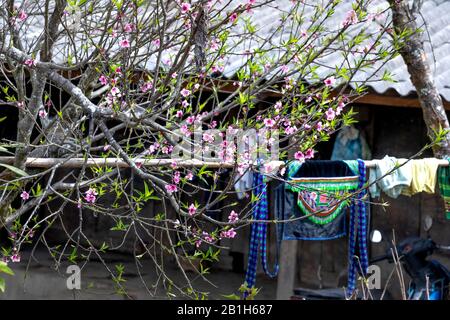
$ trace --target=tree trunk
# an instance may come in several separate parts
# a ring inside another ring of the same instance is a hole
[[[424,120],[426,124],[429,138],[433,141],[435,141],[437,131],[441,128],[446,130],[450,129],[449,122],[447,118],[441,97],[436,87],[425,51],[422,38],[422,34],[417,31],[417,26],[415,14],[415,9],[408,8],[408,1],[390,0],[393,16],[393,24],[397,34],[401,33],[405,29],[410,30],[414,33],[406,38],[400,51],[400,53],[406,64],[412,82],[416,89],[423,113]],[[450,155],[450,131],[441,142],[433,146],[434,155],[439,158]]]

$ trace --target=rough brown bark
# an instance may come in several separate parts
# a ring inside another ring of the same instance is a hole
[[[433,142],[436,137],[435,132],[440,128],[449,130],[450,126],[443,104],[442,99],[435,84],[434,80],[425,51],[421,33],[417,32],[418,28],[414,14],[415,9],[409,9],[407,1],[390,0],[393,16],[393,22],[396,32],[399,33],[406,29],[413,31],[412,35],[406,38],[400,51],[400,53],[406,64],[412,82],[416,89],[422,110],[424,120],[428,129],[428,135]],[[439,158],[450,155],[450,133],[448,133],[441,143],[433,147],[434,155]]]

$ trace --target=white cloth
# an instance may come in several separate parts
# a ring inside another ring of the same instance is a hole
[[[237,192],[237,196],[239,200],[245,198],[245,192],[252,189],[253,183],[253,174],[252,170],[248,169],[243,175],[236,174],[235,177],[234,182],[235,180],[234,187]]]
[[[370,168],[369,181],[369,191],[372,197],[380,197],[380,189],[389,196],[393,198],[397,198],[401,194],[403,189],[407,188],[411,185],[412,177],[412,172],[411,161],[404,164],[408,159],[397,159],[394,157],[385,156],[382,160],[373,160],[375,163],[375,168]],[[390,171],[403,163],[403,165],[384,178],[380,179]]]

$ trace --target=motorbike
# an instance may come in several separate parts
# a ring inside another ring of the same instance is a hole
[[[449,299],[450,272],[443,264],[436,260],[428,258],[438,250],[450,250],[450,247],[442,246],[437,245],[431,238],[410,237],[403,240],[395,247],[391,246],[384,255],[370,259],[370,264],[385,260],[392,264],[397,259],[411,279],[407,291],[407,300],[444,300]],[[325,300],[346,299],[344,288],[317,289],[319,290],[300,288],[295,288],[291,300]],[[371,291],[372,299],[376,300],[380,299],[384,294],[379,289]],[[359,292],[355,299],[363,299],[361,292]]]

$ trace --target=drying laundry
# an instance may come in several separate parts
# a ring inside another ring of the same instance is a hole
[[[308,161],[304,163],[294,162],[288,166],[288,181],[276,188],[276,205],[277,219],[290,221],[278,224],[279,234],[282,240],[324,240],[333,239],[344,236],[347,232],[345,227],[346,221],[345,208],[350,205],[348,265],[348,278],[347,293],[352,294],[356,287],[358,273],[366,275],[368,269],[367,226],[368,205],[364,202],[367,196],[367,191],[363,187],[366,181],[366,167],[364,161],[360,160],[354,161]],[[358,190],[358,192],[350,197],[345,195]]]
[[[385,156],[382,160],[373,160],[375,163],[375,168],[370,169],[369,182],[369,190],[372,197],[376,198],[380,196],[380,192],[382,191],[389,196],[393,198],[397,198],[401,194],[403,190],[410,187],[412,179],[412,174],[411,161],[407,161],[407,159],[398,159],[394,157]]]
[[[273,272],[269,271],[267,259],[267,223],[253,223],[251,226],[248,263],[245,279],[248,288],[253,288],[256,281],[256,274],[259,256],[261,253],[261,261],[264,272],[270,277],[276,277],[279,268],[278,261],[278,256],[279,248],[277,245],[277,256]],[[253,178],[253,194],[259,198],[253,208],[253,219],[258,220],[268,220],[268,207],[267,182],[263,175],[259,173],[254,173]],[[247,298],[248,293],[244,291],[244,298]],[[280,244],[278,240],[276,244]]]
[[[358,178],[343,161],[308,161],[303,164],[296,161],[290,164],[288,168],[288,182],[277,187],[275,209],[280,220],[293,220],[293,223],[281,223],[279,227],[283,240],[325,240],[338,238],[346,235],[346,220],[343,211],[348,205],[348,200],[341,200],[348,193],[356,190],[358,183]]]
[[[238,200],[239,199],[244,199],[245,197],[246,192],[250,191],[252,189],[253,181],[253,172],[249,169],[242,175],[236,174],[234,180],[234,187],[237,193]]]
[[[445,209],[445,215],[447,219],[450,219],[450,159],[446,159],[449,161],[449,166],[441,167],[438,170],[438,177],[439,189],[442,197],[444,201]]]
[[[415,159],[410,161],[411,165],[412,177],[410,186],[402,190],[402,194],[405,195],[410,196],[420,192],[434,193],[436,184],[437,171],[439,164],[439,160],[435,158],[426,158],[424,159]]]

